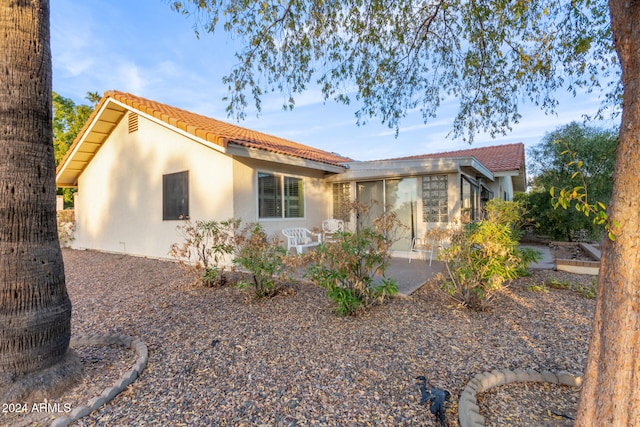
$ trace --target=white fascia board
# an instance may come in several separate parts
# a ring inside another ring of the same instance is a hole
[[[515,171],[506,171],[494,172],[494,176],[497,177],[515,176],[519,176],[521,173],[521,171],[513,170]]]
[[[260,149],[246,147],[229,142],[227,148],[226,153],[232,155],[277,163],[296,166],[339,174],[345,171],[346,167],[333,165],[321,162],[301,158],[272,152]]]

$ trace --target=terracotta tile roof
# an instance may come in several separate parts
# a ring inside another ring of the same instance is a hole
[[[467,149],[454,151],[436,153],[411,156],[393,159],[394,160],[426,159],[429,158],[443,158],[474,157],[493,172],[515,171],[523,168],[524,164],[525,152],[523,143],[516,143],[512,144],[508,144]]]
[[[226,147],[229,142],[246,147],[253,148],[333,165],[342,165],[353,160],[348,158],[278,137],[241,127],[164,104],[127,93],[116,91],[105,92],[104,100],[109,97],[198,137],[221,146]]]

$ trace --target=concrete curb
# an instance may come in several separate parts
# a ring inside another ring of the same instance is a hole
[[[555,373],[547,371],[523,370],[519,369],[513,370],[504,370],[495,370],[491,372],[486,372],[478,374],[468,382],[460,396],[458,408],[458,416],[461,427],[485,427],[485,421],[484,416],[480,415],[476,397],[477,393],[486,391],[494,387],[510,384],[516,382],[546,382],[576,387],[582,386],[582,377],[574,375],[566,371],[562,371]]]
[[[113,399],[137,378],[138,378],[147,365],[148,357],[148,350],[146,344],[142,341],[133,337],[121,335],[87,335],[76,338],[72,338],[70,342],[70,348],[85,346],[118,345],[134,350],[138,357],[133,367],[120,377],[113,386],[105,389],[100,396],[95,397],[91,399],[84,405],[74,408],[69,415],[56,418],[50,425],[52,427],[64,427],[81,418],[88,415]]]

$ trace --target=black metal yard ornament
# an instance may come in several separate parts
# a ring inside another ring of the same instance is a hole
[[[439,421],[441,427],[447,427],[445,416],[445,411],[444,404],[450,400],[451,395],[449,391],[436,388],[435,387],[427,388],[428,383],[426,377],[422,376],[415,377],[422,382],[419,387],[421,394],[421,399],[420,404],[423,405],[429,404],[430,411]]]

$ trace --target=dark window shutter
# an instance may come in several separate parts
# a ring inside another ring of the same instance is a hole
[[[171,220],[188,219],[189,215],[189,200],[188,177],[188,171],[163,175],[163,220]]]

